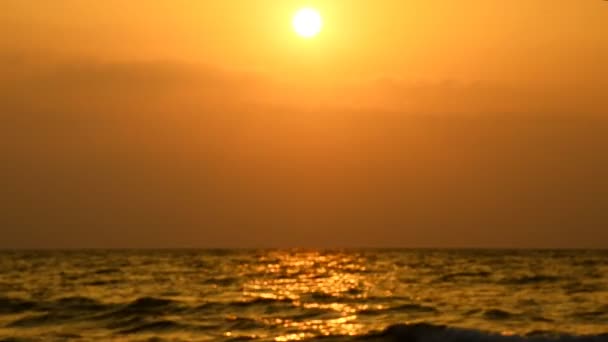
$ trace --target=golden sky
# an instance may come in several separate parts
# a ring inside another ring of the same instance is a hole
[[[81,0],[3,0],[0,4],[0,154],[5,167],[0,185],[7,190],[0,207],[3,236],[0,247],[281,246],[606,246],[608,217],[608,153],[608,2],[599,0],[324,0],[130,0],[85,1]],[[325,23],[321,34],[309,40],[297,36],[290,25],[296,10],[306,6],[319,10]]]
[[[326,102],[324,95],[342,97],[357,90],[368,95],[358,97],[364,105],[385,107],[396,98],[387,98],[384,86],[438,85],[451,82],[460,87],[481,83],[528,92],[539,91],[566,94],[578,105],[604,89],[608,82],[608,32],[606,3],[599,0],[537,0],[531,1],[439,0],[417,1],[386,0],[378,1],[356,0],[351,1],[251,0],[229,1],[157,0],[124,2],[119,0],[99,1],[62,0],[57,1],[7,0],[2,3],[3,11],[0,23],[2,50],[7,58],[21,58],[34,63],[121,63],[170,62],[259,77],[286,91],[266,88],[265,99],[278,104],[293,100],[294,88],[306,98],[295,98],[296,104]],[[295,11],[304,6],[314,7],[322,14],[325,24],[322,34],[312,40],[302,40],[291,30],[291,20]]]
[[[537,82],[565,82],[573,80],[588,82],[598,81],[603,78],[596,71],[605,70],[608,34],[606,4],[598,0],[580,0],[489,1],[477,0],[451,1],[444,0],[412,1],[389,0],[375,1],[360,0],[346,1],[255,0],[229,1],[156,0],[123,2],[118,0],[100,1],[61,0],[52,2],[32,0],[5,0],[3,6],[2,30],[7,49],[26,53],[47,54],[52,58],[91,58],[97,60],[174,60],[201,63],[222,68],[267,72],[274,77],[291,76],[296,79],[311,71],[330,77],[376,77],[384,75],[419,80],[442,80],[449,79],[469,81],[486,80]],[[322,14],[326,23],[323,34],[311,42],[301,41],[293,33],[289,24],[294,12],[304,5],[317,8]]]

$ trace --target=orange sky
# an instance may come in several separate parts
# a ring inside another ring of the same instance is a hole
[[[0,183],[7,193],[0,203],[0,247],[291,246],[406,246],[606,247],[608,216],[608,156],[608,96],[608,3],[600,0],[532,0],[528,1],[448,0],[260,0],[218,1],[170,0],[94,1],[68,0],[4,0],[0,5],[0,153],[4,168]],[[294,12],[305,5],[320,10],[325,24],[320,36],[307,40],[296,36],[290,24]]]
[[[359,78],[394,77],[415,81],[492,81],[542,84],[575,83],[595,85],[605,81],[608,33],[606,4],[599,0],[579,0],[490,1],[478,0],[451,1],[443,0],[413,1],[387,0],[317,1],[282,0],[205,1],[178,0],[124,1],[117,0],[86,2],[75,0],[44,1],[30,0],[8,0],[3,2],[2,41],[5,52],[34,54],[38,57],[91,59],[101,61],[145,61],[170,60],[202,64],[224,69],[267,73],[272,78],[300,81],[305,76],[316,82],[346,82]],[[305,4],[315,7],[322,13],[325,23],[324,33],[311,42],[298,39],[291,30],[290,21],[294,11]]]

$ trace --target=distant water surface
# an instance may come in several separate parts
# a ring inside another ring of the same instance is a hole
[[[460,341],[529,340],[608,341],[608,251],[402,250],[221,250],[182,250],[178,251],[108,251],[0,252],[0,341],[286,341],[295,340],[352,341]]]

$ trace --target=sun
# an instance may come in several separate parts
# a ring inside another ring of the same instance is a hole
[[[300,36],[306,38],[312,38],[320,33],[323,25],[322,17],[318,11],[312,8],[304,8],[297,11],[294,17],[293,21],[293,25],[296,33]]]

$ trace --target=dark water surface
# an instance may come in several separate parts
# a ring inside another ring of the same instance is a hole
[[[296,340],[351,341],[506,341],[533,340],[608,341],[608,251],[536,251],[356,250],[339,251],[265,250],[228,251],[182,250],[178,251],[134,251],[0,252],[0,341],[283,341]]]

